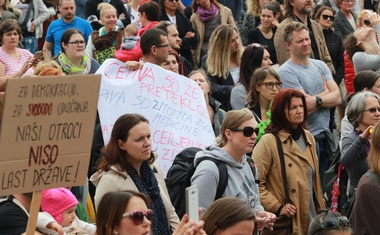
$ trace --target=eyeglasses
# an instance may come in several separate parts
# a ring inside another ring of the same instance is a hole
[[[159,45],[154,45],[159,48],[164,47],[169,47],[169,44],[163,44]]]
[[[122,217],[130,217],[135,225],[141,225],[144,219],[144,215],[150,222],[152,219],[153,215],[153,211],[150,209],[148,209],[145,213],[141,211],[136,211],[128,212],[123,214]]]
[[[371,113],[375,113],[376,111],[379,112],[380,112],[380,108],[369,108],[371,109],[364,110],[362,111],[367,111]]]
[[[69,42],[66,44],[70,44],[78,46],[80,45],[84,45],[86,42],[82,40],[83,41],[79,41]]]
[[[318,232],[322,230],[330,230],[339,228],[341,223],[344,227],[349,227],[351,226],[347,218],[348,217],[342,216],[340,217],[333,217],[328,219],[324,221],[320,224],[318,229],[317,229],[311,234],[315,234]]]
[[[175,2],[173,1],[177,2],[180,0],[167,0],[170,2]]]
[[[350,3],[354,3],[356,1],[354,0],[344,0],[341,2]]]
[[[322,17],[324,20],[330,19],[330,21],[334,21],[335,17],[333,16],[323,14]]]
[[[261,83],[260,86],[263,85],[265,85],[267,89],[273,89],[274,85],[276,88],[276,89],[280,89],[282,85],[282,82],[263,82],[265,83]]]
[[[250,126],[246,126],[242,129],[234,128],[229,129],[232,131],[244,132],[243,133],[243,135],[246,137],[251,137],[253,134],[254,132],[257,136],[259,132],[259,128],[254,128]]]
[[[370,26],[371,24],[370,20],[369,19],[365,19],[363,22],[366,26]]]

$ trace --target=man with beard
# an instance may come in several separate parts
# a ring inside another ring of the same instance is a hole
[[[58,10],[61,14],[61,18],[54,21],[50,24],[46,35],[45,42],[43,46],[43,51],[45,60],[49,60],[52,56],[56,56],[61,50],[60,40],[63,34],[66,30],[71,28],[75,28],[79,30],[83,33],[84,39],[87,41],[90,35],[93,30],[89,22],[79,17],[76,17],[75,14],[76,9],[75,0],[59,0]],[[53,53],[51,52],[53,47]]]
[[[285,12],[286,19],[281,22],[277,29],[276,33],[274,37],[274,42],[276,50],[276,53],[279,65],[283,64],[290,57],[290,53],[289,48],[285,47],[285,43],[283,31],[286,26],[295,21],[303,23],[309,30],[311,46],[310,57],[316,59],[324,61],[327,65],[332,73],[334,73],[334,70],[329,52],[325,42],[325,40],[321,26],[315,21],[310,18],[310,14],[312,10],[312,0],[285,0],[284,4]]]
[[[161,29],[167,33],[170,47],[178,52],[179,52],[181,39],[179,37],[179,33],[175,24],[173,24],[169,21],[161,21],[154,27]],[[179,74],[186,76],[193,70],[193,65],[184,57],[180,55],[179,56]]]
[[[316,142],[316,148],[319,161],[319,174],[323,185],[324,172],[328,169],[330,158],[335,150],[329,126],[330,113],[329,108],[337,106],[341,103],[341,98],[339,89],[333,78],[331,73],[325,63],[319,60],[308,58],[311,51],[311,42],[309,30],[303,23],[297,22],[290,22],[283,31],[286,47],[290,53],[290,57],[285,63],[281,65],[277,72],[283,82],[282,89],[287,88],[292,88],[300,91],[305,94],[308,115],[307,122],[309,130],[314,137]],[[309,176],[316,175],[315,172]]]

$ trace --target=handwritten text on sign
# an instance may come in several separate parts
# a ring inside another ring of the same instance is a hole
[[[5,96],[3,115],[0,132],[0,189],[1,195],[17,192],[26,192],[37,191],[47,188],[72,186],[85,184],[88,166],[97,107],[97,102],[100,84],[100,75],[91,75],[89,76],[72,76],[40,78],[14,79],[8,81]]]
[[[102,80],[99,97],[99,104],[98,106],[104,139],[107,144],[109,140],[113,125],[118,117],[126,113],[138,113],[146,117],[150,123],[152,148],[157,153],[158,157],[157,161],[162,168],[165,174],[170,167],[175,156],[183,149],[189,147],[198,147],[202,148],[213,143],[215,136],[211,125],[202,90],[196,83],[189,79],[180,75],[173,73],[153,64],[146,63],[143,68],[135,71],[129,71],[125,65],[117,60],[107,60],[96,73],[102,74]]]

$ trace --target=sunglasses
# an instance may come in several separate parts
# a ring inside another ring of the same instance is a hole
[[[175,2],[173,1],[177,2],[180,0],[167,0],[170,2]]]
[[[323,14],[322,17],[324,20],[330,19],[330,21],[334,21],[335,17],[333,16]]]
[[[362,111],[367,111],[371,113],[375,113],[376,111],[379,112],[380,112],[380,108],[369,108],[371,109],[364,110]]]
[[[246,137],[251,137],[253,134],[254,132],[257,136],[259,132],[259,128],[254,128],[250,126],[247,126],[242,129],[234,128],[229,129],[232,131],[243,132],[243,135]]]
[[[330,218],[324,221],[320,224],[318,229],[317,229],[311,234],[315,234],[318,232],[322,230],[330,230],[339,228],[341,224],[345,227],[350,227],[350,224],[347,218],[348,217],[342,216],[340,217],[336,217]]]
[[[122,217],[130,217],[135,225],[141,225],[144,220],[144,216],[150,221],[152,221],[153,213],[154,212],[150,209],[148,209],[145,213],[141,211],[137,211],[127,212],[122,215]]]
[[[366,19],[363,21],[366,26],[370,26],[371,24],[370,20],[368,19]]]

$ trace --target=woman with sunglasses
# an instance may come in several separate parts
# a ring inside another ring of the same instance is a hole
[[[335,2],[339,10],[335,16],[334,18],[330,18],[330,19],[333,23],[333,27],[336,33],[343,39],[349,34],[353,32],[358,28],[356,22],[356,16],[353,12],[353,9],[355,4],[355,0],[335,0]]]
[[[219,181],[219,171],[217,165],[208,158],[214,158],[226,164],[228,177],[228,183],[222,197],[237,197],[246,203],[256,215],[256,221],[258,225],[258,229],[261,230],[265,227],[271,228],[274,222],[275,215],[269,212],[264,211],[259,199],[258,188],[255,177],[258,173],[255,167],[254,172],[246,154],[252,151],[257,135],[256,122],[251,111],[245,108],[241,110],[232,110],[227,113],[223,121],[219,135],[216,140],[216,144],[210,146],[196,154],[194,161],[196,169],[191,179],[192,185],[197,185],[199,189],[199,206],[206,211],[216,198],[216,194]]]
[[[97,167],[97,172],[91,176],[91,181],[96,187],[95,198],[94,196],[96,210],[98,209],[100,201],[107,192],[130,190],[138,191],[145,194],[148,198],[148,208],[153,211],[152,224],[152,228],[153,234],[168,235],[178,226],[179,220],[174,208],[171,203],[166,187],[162,171],[158,165],[154,163],[156,157],[151,148],[151,134],[148,120],[144,117],[138,114],[126,114],[119,117],[116,121],[113,127],[110,140],[106,146],[102,149],[100,158]]]
[[[251,78],[247,97],[248,105],[247,105],[254,115],[257,123],[259,124],[260,131],[256,142],[258,142],[263,134],[265,134],[265,129],[270,121],[270,109],[271,103],[276,94],[279,92],[282,85],[279,75],[272,69],[267,67],[256,69]]]
[[[68,75],[83,74],[94,74],[100,66],[99,67],[99,63],[85,52],[85,42],[84,37],[81,31],[77,29],[73,28],[65,31],[61,38],[61,53],[57,56],[56,61],[61,67],[63,72]]]
[[[153,211],[148,208],[148,199],[146,195],[142,193],[130,190],[124,190],[126,191],[109,192],[104,195],[100,202],[97,212],[96,222],[97,228],[97,235],[144,235],[151,234],[151,228],[153,216]],[[178,227],[172,235],[206,235],[202,228],[204,223],[204,222],[200,221],[195,225],[193,221],[187,221],[187,217],[185,216]]]
[[[350,223],[346,217],[336,212],[333,212],[329,210],[325,210],[320,213],[316,216],[314,217],[310,223],[307,233],[307,235],[353,235]]]
[[[380,26],[380,17],[378,13],[373,13],[368,18],[374,28],[365,26],[359,28],[345,38],[343,44],[348,56],[351,60],[354,66],[355,72],[357,73],[363,70],[372,69],[370,70],[380,71],[380,48],[379,44]]]
[[[367,156],[370,150],[371,129],[380,121],[380,96],[369,91],[363,91],[354,94],[347,107],[347,119],[354,128],[352,132],[346,135],[341,138],[341,157],[340,159],[342,166],[346,168],[349,178],[350,178],[348,188],[348,197],[352,199],[360,179],[367,170],[369,169],[367,161]]]
[[[305,130],[307,115],[307,104],[303,93],[293,89],[283,89],[276,94],[273,101],[271,112],[271,121],[266,130],[267,134],[264,135],[255,147],[252,156],[259,171],[259,182],[260,200],[265,210],[269,211],[276,214],[276,216],[285,216],[292,219],[292,235],[305,234],[310,220],[321,210],[325,210],[325,204],[321,187],[318,158],[316,152],[316,144],[314,138],[309,131]],[[283,156],[286,168],[286,174],[287,184],[285,188],[288,189],[290,202],[286,202],[283,182],[281,179],[282,172],[277,142],[274,133],[279,137],[283,151]]]
[[[341,36],[335,32],[332,27],[334,20],[335,11],[331,7],[325,6],[321,6],[315,14],[314,18],[319,24],[322,27],[327,47],[331,57],[335,71],[333,77],[338,86],[339,86],[342,81],[344,77],[344,60],[343,53],[344,55],[343,42]],[[336,126],[335,121],[335,112],[336,108],[330,108],[330,128],[331,132]],[[344,109],[342,105],[338,105],[339,124],[344,115]],[[345,96],[346,95],[342,94],[342,100],[344,100]]]
[[[378,196],[380,192],[380,125],[376,125],[372,132],[371,145],[372,146],[368,156],[368,160],[369,170],[361,178],[358,184],[356,193],[356,197],[351,219],[352,223],[352,227],[355,234],[359,235],[364,234],[378,234],[380,230],[380,224],[378,219],[380,215],[378,209],[380,205],[380,201]]]
[[[247,106],[248,102],[246,98],[247,98],[247,94],[250,88],[251,80],[254,71],[260,67],[265,68],[270,66],[273,64],[270,58],[270,55],[266,47],[256,43],[247,46],[244,50],[242,56],[240,67],[239,80],[232,89],[231,92],[230,104],[232,109],[241,109]]]

